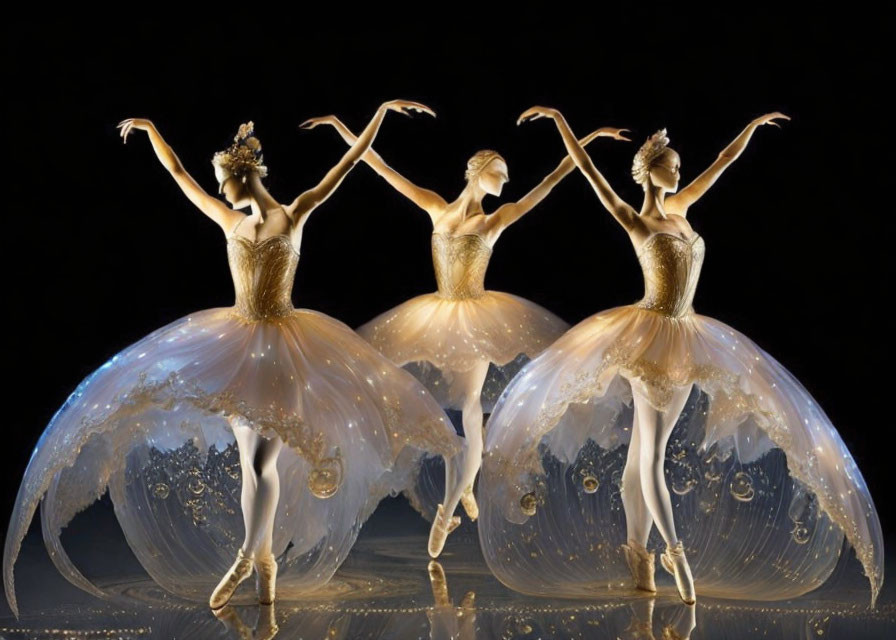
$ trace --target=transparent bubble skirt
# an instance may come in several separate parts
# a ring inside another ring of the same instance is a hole
[[[795,378],[744,335],[714,319],[693,313],[691,306],[705,247],[699,235],[691,242],[666,234],[656,234],[643,245],[638,257],[645,275],[645,297],[639,304],[603,311],[579,323],[523,369],[505,390],[488,422],[479,494],[481,543],[490,569],[509,587],[530,594],[577,597],[629,587],[631,577],[619,548],[627,540],[620,485],[633,422],[632,385],[636,385],[656,409],[666,408],[672,388],[695,385],[666,450],[665,472],[672,499],[678,537],[683,541],[699,595],[772,600],[794,597],[818,587],[832,574],[847,539],[870,581],[873,603],[883,581],[882,531],[868,489],[855,462],[824,412]],[[663,550],[662,541],[654,529],[648,548]]]
[[[102,593],[79,572],[60,545],[60,531],[77,514],[108,490],[129,546],[152,578],[170,592],[204,601],[235,556],[245,534],[240,505],[241,470],[230,424],[248,425],[267,438],[280,437],[285,444],[278,461],[281,489],[274,528],[273,553],[280,558],[279,592],[311,590],[327,582],[347,554],[361,526],[383,496],[403,490],[424,453],[453,456],[460,444],[441,408],[414,377],[392,364],[344,324],[318,312],[293,309],[289,298],[298,256],[286,235],[255,242],[233,235],[228,241],[228,255],[238,300],[234,307],[203,310],[169,324],[122,351],[83,381],[53,418],[32,453],[17,499],[4,548],[4,588],[15,611],[13,566],[39,500],[44,541],[57,568],[71,583],[98,595]]]

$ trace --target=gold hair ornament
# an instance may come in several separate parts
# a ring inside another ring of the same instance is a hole
[[[220,167],[231,175],[241,178],[244,183],[250,173],[255,172],[262,178],[267,175],[267,167],[262,164],[263,160],[261,143],[254,135],[254,123],[250,120],[247,124],[241,124],[237,134],[234,138],[234,143],[226,150],[217,152],[212,159],[213,164]]]
[[[636,183],[641,184],[646,183],[652,163],[658,157],[659,157],[668,146],[669,140],[666,134],[666,130],[664,127],[648,138],[635,155],[631,172]]]

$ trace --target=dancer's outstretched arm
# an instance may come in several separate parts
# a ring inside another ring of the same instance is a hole
[[[617,220],[627,231],[632,231],[637,224],[638,216],[637,211],[618,196],[603,176],[597,169],[584,149],[579,143],[562,114],[556,109],[536,106],[531,108],[522,114],[518,120],[518,124],[530,120],[546,117],[554,120],[569,153],[576,166],[582,171],[591,184],[602,204]]]
[[[572,157],[568,156],[560,162],[556,169],[549,174],[533,189],[517,202],[506,203],[498,208],[490,217],[490,223],[494,229],[499,232],[515,222],[542,201],[558,183],[577,167]],[[584,147],[598,137],[611,137],[618,140],[631,141],[622,134],[629,130],[609,127],[602,127],[577,142]]]
[[[327,199],[338,186],[351,169],[369,149],[378,131],[387,111],[392,110],[409,115],[411,111],[433,113],[428,107],[416,102],[395,100],[382,104],[367,126],[336,166],[332,168],[318,185],[302,194],[290,205],[288,212],[293,220],[303,219],[320,204]]]
[[[371,148],[360,157],[396,190],[430,215],[434,219],[447,207],[447,203],[440,195],[433,191],[416,185],[388,165],[376,151]],[[324,124],[333,126],[343,139],[351,145],[356,143],[357,137],[335,115],[330,115],[308,119],[299,126],[306,129],[312,129],[319,125]],[[435,117],[433,110],[426,109],[425,112]]]
[[[774,120],[780,118],[790,120],[789,117],[779,112],[773,112],[759,117],[751,122],[719,155],[715,162],[686,187],[676,194],[668,195],[665,199],[664,205],[667,212],[685,217],[690,206],[700,199],[715,182],[727,167],[737,159],[746,147],[758,126],[767,125],[781,126]]]
[[[116,125],[125,144],[129,134],[135,130],[142,130],[147,132],[149,139],[160,162],[170,173],[184,193],[193,204],[222,228],[227,233],[245,215],[223,204],[219,199],[207,193],[184,168],[181,162],[173,150],[164,139],[150,120],[138,118],[129,118]]]

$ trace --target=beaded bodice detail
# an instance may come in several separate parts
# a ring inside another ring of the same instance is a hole
[[[674,317],[680,317],[692,312],[692,304],[705,252],[705,246],[701,236],[695,236],[691,241],[669,233],[655,233],[642,246],[638,253],[638,257],[643,273],[645,285],[645,295],[636,306]]]
[[[433,232],[432,237],[432,255],[439,294],[445,298],[454,299],[474,298],[483,295],[485,275],[492,251],[480,235],[474,234],[465,234],[453,236],[446,233]]]
[[[288,236],[280,234],[256,241],[237,235],[231,235],[227,242],[228,260],[234,285],[236,299],[234,308],[236,313],[245,319],[252,321],[288,315],[294,310],[291,300],[291,293],[299,256]]]

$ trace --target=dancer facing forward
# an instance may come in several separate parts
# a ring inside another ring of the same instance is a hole
[[[536,106],[522,114],[519,122],[544,117],[555,121],[566,147],[604,206],[627,232],[643,271],[645,292],[641,302],[601,312],[581,322],[525,367],[508,386],[491,416],[479,499],[483,512],[479,533],[487,562],[502,582],[521,591],[544,594],[587,595],[598,585],[616,585],[612,549],[620,543],[616,531],[627,530],[622,552],[637,588],[654,593],[654,556],[645,547],[654,524],[666,545],[660,562],[674,577],[682,601],[695,602],[694,578],[677,526],[687,528],[686,541],[701,588],[717,596],[771,599],[791,598],[819,586],[830,575],[838,561],[844,534],[854,548],[877,597],[883,577],[882,533],[864,478],[831,423],[806,390],[782,366],[742,334],[716,320],[694,313],[692,303],[704,255],[704,242],[687,221],[688,211],[741,153],[758,128],[788,117],[774,112],[753,120],[706,171],[678,194],[680,159],[662,130],[650,137],[635,156],[631,174],[645,192],[640,211],[622,201],[597,169],[558,110]],[[666,460],[667,444],[681,417],[681,434],[672,444],[670,461]],[[682,517],[676,521],[666,470]],[[620,474],[617,453],[629,449]],[[617,523],[620,498],[625,523]]]
[[[494,150],[480,150],[467,163],[465,188],[453,202],[428,189],[419,187],[387,165],[372,148],[361,158],[394,188],[427,213],[433,224],[431,242],[438,292],[418,296],[374,318],[357,331],[398,365],[426,363],[431,367],[423,374],[430,378],[434,367],[436,383],[428,385],[446,408],[461,410],[466,445],[459,471],[451,460],[446,460],[444,501],[436,508],[427,549],[434,559],[441,553],[448,534],[461,523],[454,513],[459,501],[472,521],[479,516],[472,488],[481,463],[483,416],[495,399],[483,398],[483,389],[493,386],[487,379],[490,363],[501,368],[521,356],[534,357],[564,332],[569,325],[536,303],[507,293],[484,290],[484,278],[493,247],[502,232],[542,201],[576,166],[569,156],[521,200],[505,204],[487,215],[481,203],[487,195],[499,196],[509,176],[505,159]],[[307,120],[302,126],[310,129],[322,124],[332,125],[349,145],[357,144],[355,135],[333,115]],[[600,128],[580,141],[584,146],[600,135],[626,141],[624,129]]]

